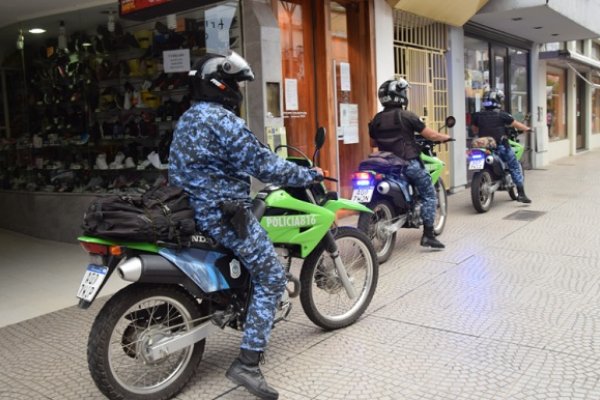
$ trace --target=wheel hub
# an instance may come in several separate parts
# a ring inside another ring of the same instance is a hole
[[[161,358],[155,359],[151,358],[149,353],[150,347],[173,336],[167,331],[165,331],[165,327],[160,325],[155,325],[141,332],[138,342],[136,344],[137,352],[144,364],[151,365],[157,365],[163,362],[168,358],[168,354],[164,354]]]

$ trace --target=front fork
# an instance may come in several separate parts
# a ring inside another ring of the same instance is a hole
[[[355,299],[357,295],[356,291],[350,280],[346,269],[340,256],[338,247],[333,234],[329,230],[324,237],[323,240],[326,250],[330,255],[334,263],[337,272],[341,282],[347,294],[350,299]]]

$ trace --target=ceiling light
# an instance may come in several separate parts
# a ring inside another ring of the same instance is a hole
[[[538,30],[544,28],[541,26],[537,26],[532,28]]]
[[[559,36],[559,33],[553,33],[550,35],[554,37]]]
[[[41,34],[46,32],[46,30],[41,28],[32,28],[31,30],[30,28],[28,32],[34,34]]]
[[[524,18],[520,17],[515,17],[511,19],[514,21],[520,21]]]

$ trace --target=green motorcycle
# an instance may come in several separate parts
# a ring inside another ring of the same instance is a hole
[[[231,252],[200,233],[192,237],[192,244],[189,248],[179,249],[148,243],[125,242],[87,236],[77,238],[91,257],[77,294],[80,308],[89,308],[114,270],[122,280],[133,282],[113,295],[101,309],[92,326],[88,342],[88,363],[92,378],[102,393],[111,399],[168,399],[178,394],[195,373],[203,354],[206,338],[226,327],[242,331],[252,290],[250,276]],[[291,309],[291,298],[299,296],[303,310],[311,321],[325,330],[343,328],[355,322],[370,304],[378,281],[378,263],[371,241],[355,227],[336,227],[336,212],[343,209],[370,213],[363,205],[338,197],[336,192],[327,191],[323,182],[316,182],[305,188],[290,188],[267,186],[255,196],[252,210],[271,238],[287,272],[289,285],[278,305],[275,323],[286,319]],[[316,151],[312,161],[305,156],[290,159],[300,164],[311,166],[325,139],[325,130],[320,128],[315,139]],[[299,277],[292,275],[292,262],[295,258],[302,260]]]
[[[486,137],[481,137],[473,140],[471,149],[467,151],[468,169],[474,172],[471,182],[471,197],[473,206],[477,212],[482,213],[488,212],[492,205],[496,191],[507,191],[512,200],[517,200],[518,196],[517,188],[512,179],[507,165],[496,153],[496,142],[492,138]],[[509,129],[507,139],[510,146],[515,153],[517,160],[521,160],[525,150],[524,146],[519,143],[518,137],[518,131],[514,129]],[[523,174],[523,168],[519,161],[519,168]]]

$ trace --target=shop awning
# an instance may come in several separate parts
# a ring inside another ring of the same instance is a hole
[[[490,0],[475,16],[471,17],[471,21],[484,26],[538,43],[560,42],[594,38],[600,37],[600,1],[578,0],[515,0],[511,1],[499,0]]]
[[[555,51],[539,52],[539,59],[551,62],[556,65],[565,67],[568,66],[572,66],[581,72],[588,72],[593,70],[600,71],[600,61],[594,59],[568,50],[559,50]]]
[[[453,0],[449,2],[442,0],[387,0],[390,5],[395,9],[404,11],[436,21],[459,27],[463,25],[482,7],[489,1],[487,0]]]

